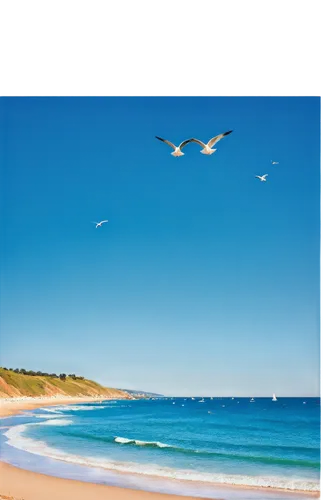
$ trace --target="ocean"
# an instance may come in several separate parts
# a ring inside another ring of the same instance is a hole
[[[274,403],[271,398],[256,398],[254,402],[247,398],[188,398],[163,398],[152,400],[123,400],[65,406],[61,405],[43,408],[1,421],[1,459],[28,469],[51,474],[134,488],[219,498],[233,498],[238,495],[235,486],[268,487],[266,491],[278,488],[308,492],[319,490],[320,470],[320,398],[280,398]],[[241,498],[258,498],[251,488]],[[283,498],[282,493],[276,492],[274,498]]]

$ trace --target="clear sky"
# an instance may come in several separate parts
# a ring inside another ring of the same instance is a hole
[[[1,365],[54,372],[75,372],[110,386],[152,391],[172,395],[294,395],[319,395],[320,119],[320,98],[237,98],[0,98],[1,228]],[[153,138],[156,134],[177,143],[194,136],[207,142],[213,135],[232,129],[233,133],[217,144],[217,151],[211,156],[203,156],[199,145],[191,144],[184,149],[185,157],[173,158],[169,147]],[[90,222],[108,218],[109,223],[98,229]],[[254,177],[268,173],[266,184]],[[273,167],[270,160],[281,162]]]

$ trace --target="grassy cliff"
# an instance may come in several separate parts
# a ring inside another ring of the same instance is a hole
[[[133,397],[122,390],[106,388],[93,381],[82,378],[77,379],[70,376],[61,379],[55,376],[42,376],[17,373],[11,370],[0,368],[0,397],[38,396],[52,396],[57,395],[80,396],[100,396],[114,398],[130,399]]]

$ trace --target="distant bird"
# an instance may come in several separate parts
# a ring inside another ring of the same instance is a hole
[[[273,165],[277,165],[280,163],[272,160],[271,159],[271,164]]]
[[[92,223],[96,224],[96,228],[101,227],[103,223],[107,223],[109,221],[107,220],[102,220],[104,221],[96,222],[95,221]]]
[[[192,139],[189,139],[182,142],[179,146],[175,146],[174,144],[169,141],[157,136],[155,136],[157,139],[165,143],[175,150],[170,154],[176,157],[181,156],[185,155],[184,154],[181,150],[189,143],[192,142]]]
[[[216,150],[217,149],[212,149],[215,144],[223,138],[233,132],[231,130],[221,134],[220,134],[216,136],[209,140],[210,141],[206,144],[199,140],[194,138],[190,140],[202,146],[203,150],[200,151],[202,154],[209,155],[213,154]]]
[[[259,179],[260,179],[261,182],[266,182],[266,178],[268,175],[269,174],[265,174],[262,176],[254,176]]]

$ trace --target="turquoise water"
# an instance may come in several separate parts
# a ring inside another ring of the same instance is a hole
[[[101,468],[112,471],[134,473],[159,478],[170,478],[207,484],[227,484],[257,486],[267,486],[308,491],[318,490],[320,473],[320,400],[316,398],[282,398],[275,402],[270,399],[260,398],[251,403],[249,398],[204,398],[204,402],[199,402],[202,398],[171,398],[152,400],[120,401],[107,401],[100,404],[92,403],[73,406],[59,406],[36,410],[29,422],[12,426],[5,434],[7,444],[20,450],[68,463]]]

